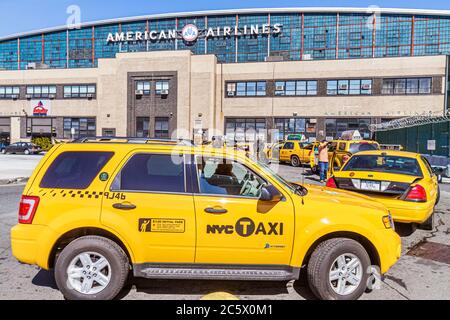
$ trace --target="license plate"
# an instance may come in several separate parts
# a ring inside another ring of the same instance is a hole
[[[380,191],[381,189],[381,183],[376,181],[366,181],[362,180],[361,183],[361,188],[362,190],[373,191]]]

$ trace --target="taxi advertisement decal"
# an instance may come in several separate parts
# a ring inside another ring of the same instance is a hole
[[[185,220],[181,219],[167,219],[159,218],[157,219],[149,218],[147,219],[139,219],[139,231],[142,233],[146,233],[150,232],[155,233],[185,233]]]

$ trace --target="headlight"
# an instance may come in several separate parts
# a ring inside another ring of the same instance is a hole
[[[382,219],[383,223],[387,230],[388,229],[394,229],[395,231],[395,227],[393,219],[391,214],[390,211],[388,215],[383,217]]]

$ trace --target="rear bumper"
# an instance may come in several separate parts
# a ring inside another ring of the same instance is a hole
[[[37,265],[44,269],[48,269],[48,263],[49,253],[52,248],[49,248],[47,242],[54,236],[52,231],[47,226],[31,225],[23,225],[19,224],[11,229],[11,242],[12,254],[18,261],[26,264]]]
[[[406,223],[415,223],[422,224],[433,214],[434,210],[434,204],[430,202],[422,203],[409,202],[400,200],[397,200],[398,203],[386,204],[392,215],[395,222]]]

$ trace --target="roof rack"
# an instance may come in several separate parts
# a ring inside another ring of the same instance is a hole
[[[147,138],[125,137],[109,137],[99,136],[97,137],[84,137],[74,140],[69,143],[104,143],[102,142],[125,144],[160,144],[175,145],[190,146],[194,146],[194,141],[187,139],[155,139]]]

